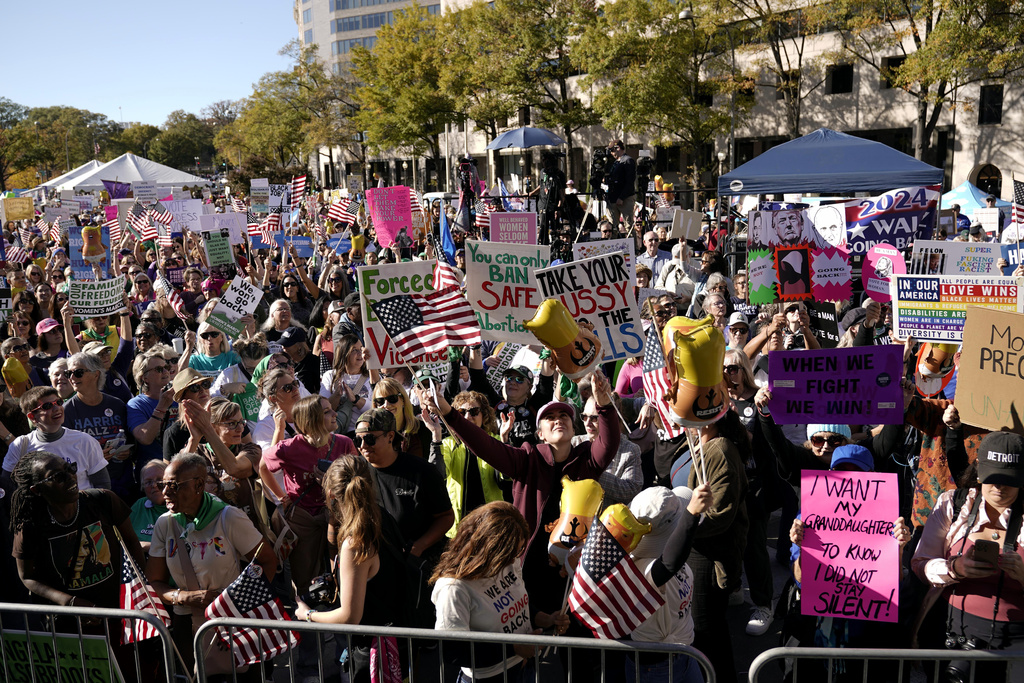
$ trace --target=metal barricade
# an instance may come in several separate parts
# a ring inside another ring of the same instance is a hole
[[[255,631],[297,631],[307,640],[315,634],[316,674],[321,681],[331,678],[330,667],[336,666],[341,651],[347,649],[353,635],[371,638],[382,637],[397,638],[410,663],[415,660],[414,639],[417,646],[438,643],[435,661],[425,662],[425,657],[420,656],[419,665],[407,671],[409,683],[420,681],[451,683],[458,676],[458,668],[450,663],[445,664],[444,649],[446,644],[464,643],[470,646],[469,669],[476,670],[476,645],[500,646],[504,657],[512,656],[514,645],[535,646],[537,653],[532,660],[534,675],[524,680],[540,682],[544,681],[539,659],[547,652],[562,648],[567,649],[566,680],[572,683],[574,650],[600,651],[600,678],[588,678],[580,683],[605,682],[606,660],[613,652],[620,663],[622,657],[632,655],[634,670],[639,672],[642,665],[637,654],[644,653],[664,657],[668,666],[669,681],[674,667],[698,664],[706,683],[715,683],[716,679],[711,663],[703,653],[689,646],[669,644],[480,632],[441,631],[428,629],[393,628],[241,619],[215,619],[203,623],[195,634],[194,647],[200,683],[206,680],[203,646],[204,634],[213,629],[251,629]],[[289,672],[289,681],[298,683],[295,647],[275,658],[275,669],[286,661]],[[434,664],[438,665],[437,676],[431,668]],[[303,648],[311,653],[309,641]],[[382,658],[377,660],[380,667],[384,666]]]
[[[889,682],[902,683],[911,681],[910,671],[906,665],[910,664],[922,671],[929,681],[942,681],[943,666],[950,660],[966,661],[967,665],[965,683],[1018,683],[1024,679],[1024,664],[1014,666],[1015,662],[1024,662],[1024,651],[954,650],[928,649],[825,648],[805,647],[779,647],[762,652],[751,664],[748,675],[749,683],[762,683],[770,678],[760,678],[769,664],[780,660],[794,660],[794,671],[791,683],[799,683],[800,678],[795,663],[814,660],[822,661],[822,668],[827,667],[827,681],[833,681],[833,663],[837,660],[854,660],[863,662],[862,681],[875,683]],[[1008,663],[1006,680],[990,677],[976,679],[976,666],[986,663]],[[877,670],[872,674],[871,662],[897,662],[896,671],[881,677]],[[820,673],[813,680],[822,680]]]
[[[174,679],[174,659],[172,639],[168,628],[155,616],[146,612],[116,609],[0,603],[0,681],[39,683],[129,683],[161,680],[172,683]],[[122,620],[143,621],[155,630],[156,636],[127,645],[121,645]]]

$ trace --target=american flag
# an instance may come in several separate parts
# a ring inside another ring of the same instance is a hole
[[[300,207],[303,198],[305,194],[306,178],[305,175],[297,178],[293,178],[291,185],[291,209],[293,210]]]
[[[570,609],[594,634],[596,638],[617,639],[627,636],[666,603],[664,599],[650,583],[618,542],[601,522],[597,522],[591,527],[585,540],[579,564],[574,575],[568,603]]]
[[[173,246],[173,241],[171,235],[170,229],[167,225],[159,224],[155,226],[157,231],[157,244],[162,247],[169,247]]]
[[[642,368],[642,383],[647,402],[656,408],[660,416],[664,429],[671,439],[681,433],[681,428],[674,423],[671,418],[672,414],[671,409],[666,399],[666,394],[670,388],[669,377],[667,369],[665,356],[661,342],[657,324],[652,322],[647,333]]]
[[[40,234],[46,235],[50,234],[50,226],[42,216],[39,216],[35,224],[36,229],[38,230]],[[58,226],[59,228],[59,221]]]
[[[174,216],[158,201],[150,210],[150,215],[153,220],[166,226],[170,226],[174,220]]]
[[[475,223],[476,227],[481,229],[486,228],[490,229],[490,214],[495,210],[489,204],[477,199],[474,205],[475,213]]]
[[[109,229],[110,243],[113,246],[120,244],[122,237],[121,225],[119,219],[115,217],[104,224]]]
[[[178,317],[183,320],[189,321],[193,318],[187,311],[183,300],[180,295],[171,283],[162,275],[159,273],[153,285],[156,292],[165,296]]]
[[[282,622],[291,620],[281,607],[279,599],[274,596],[260,566],[253,562],[206,608],[205,615],[208,619],[225,618],[243,618],[267,620],[271,622]],[[258,629],[218,628],[218,635],[225,644],[231,647],[236,667],[252,664],[271,658],[298,644],[299,636],[295,632],[280,630]]]
[[[409,188],[411,209],[412,213],[423,213],[422,200],[418,192],[413,188]]]
[[[255,233],[250,229],[250,236],[258,236],[264,244],[273,246],[274,242],[273,234],[281,229],[282,221],[281,213],[270,213],[263,221],[258,224]]]
[[[461,288],[462,284],[453,267],[449,264],[438,261],[435,265],[433,277],[433,286],[434,290],[441,290],[450,287]]]
[[[157,232],[150,219],[149,212],[141,203],[135,202],[128,212],[128,218],[130,225],[136,230],[142,241],[151,240],[157,239]]]
[[[243,199],[239,197],[232,197],[231,202],[232,210],[237,213],[246,213],[247,209],[245,203]]]
[[[1019,231],[1024,224],[1024,182],[1013,179],[1013,189],[1014,197],[1012,205],[1012,220],[1018,227]]]
[[[120,609],[145,612],[157,616],[167,627],[171,625],[169,614],[155,590],[147,583],[141,574],[133,571],[129,557],[125,555],[123,564],[120,591]],[[141,619],[122,619],[122,644],[127,644],[158,636],[160,632],[150,623]]]
[[[355,223],[358,208],[358,204],[347,198],[341,198],[330,205],[328,212],[327,217],[334,221],[349,224]]]
[[[19,263],[23,263],[30,260],[30,253],[21,247],[14,246],[7,244],[5,248],[7,262]]]
[[[437,353],[451,346],[470,346],[481,343],[481,332],[474,311],[457,287],[449,287],[424,294],[399,295],[370,304],[398,351],[409,361],[426,353]]]
[[[23,226],[22,221],[17,221],[17,228],[20,239],[23,246],[28,247],[33,237],[32,229]]]

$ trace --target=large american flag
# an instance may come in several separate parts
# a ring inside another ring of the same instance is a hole
[[[178,318],[189,322],[193,317],[186,310],[184,301],[178,292],[166,277],[159,273],[152,286],[156,292],[166,297],[171,306]]]
[[[155,590],[145,581],[143,576],[132,569],[130,560],[126,554],[123,564],[120,591],[120,609],[142,611],[157,616],[167,627],[171,625],[169,614]],[[152,624],[142,619],[122,619],[122,645],[158,636],[159,632]]]
[[[601,522],[597,522],[591,527],[585,540],[579,564],[575,572],[568,602],[569,608],[594,634],[596,638],[617,639],[627,636],[666,603],[664,599],[650,583],[618,542]]]
[[[128,218],[129,222],[139,235],[142,241],[150,240],[154,240],[158,237],[156,229],[152,224],[148,210],[140,202],[135,202],[128,212]]]
[[[1013,189],[1014,197],[1012,205],[1012,220],[1017,226],[1019,232],[1024,226],[1024,182],[1013,179]]]
[[[399,295],[370,304],[372,308],[398,350],[406,359],[412,359],[426,353],[437,353],[451,346],[471,346],[481,343],[481,331],[473,309],[457,287],[448,287],[423,294]]]
[[[293,210],[300,207],[303,198],[305,194],[306,180],[307,177],[304,175],[297,178],[293,178],[291,185],[291,209]]]
[[[208,619],[223,618],[242,618],[267,620],[273,622],[282,622],[291,620],[281,607],[279,599],[274,596],[260,566],[253,562],[206,608],[205,615]],[[252,664],[271,658],[297,645],[300,636],[295,632],[283,630],[225,628],[217,628],[220,639],[231,648],[236,666]]]
[[[329,207],[327,217],[336,222],[351,224],[355,222],[358,210],[358,204],[347,198],[340,198]]]
[[[433,276],[433,289],[440,290],[450,287],[461,288],[462,284],[456,273],[454,268],[450,265],[439,260],[435,265]]]
[[[672,412],[665,395],[670,390],[670,385],[665,356],[661,342],[657,324],[652,322],[648,331],[645,344],[642,368],[642,383],[647,402],[656,408],[661,418],[664,429],[671,439],[681,433],[681,428],[671,420]]]
[[[247,232],[250,237],[258,237],[265,244],[273,246],[273,233],[281,226],[281,213],[271,213],[261,222],[254,213],[250,212],[247,215]]]

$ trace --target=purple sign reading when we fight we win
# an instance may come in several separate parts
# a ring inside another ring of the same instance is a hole
[[[769,356],[769,386],[773,396],[768,406],[777,425],[815,423],[838,424],[900,424],[905,420],[901,384],[903,366],[903,347],[893,345],[796,351],[773,351]]]

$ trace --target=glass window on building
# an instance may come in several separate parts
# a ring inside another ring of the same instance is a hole
[[[836,64],[828,67],[826,73],[826,94],[834,94],[851,93],[853,90],[853,64]]]
[[[304,44],[308,45],[313,42],[313,30],[309,29],[304,31],[304,35],[303,40],[304,40]]]
[[[303,10],[302,15],[303,23],[306,24],[310,23],[312,20],[312,9]]]
[[[996,84],[994,85],[985,85],[981,87],[979,102],[979,113],[978,124],[985,125],[1001,124],[1003,104],[1003,84]]]

